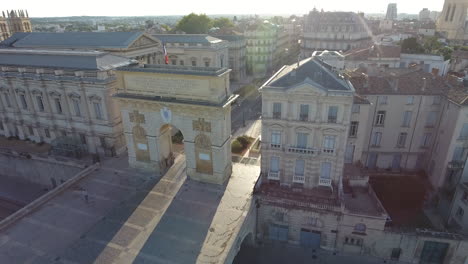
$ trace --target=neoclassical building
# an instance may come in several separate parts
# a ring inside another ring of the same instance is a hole
[[[69,32],[59,33],[33,32],[31,33],[20,33],[14,34],[8,39],[0,43],[0,48],[38,49],[71,50],[97,50],[137,60],[141,63],[154,63],[162,57],[162,52],[160,42],[148,34],[141,32]]]
[[[314,9],[306,16],[305,21],[304,29],[301,37],[302,41],[301,46],[301,53],[303,57],[310,57],[315,50],[343,50],[343,51],[360,47],[366,47],[370,40],[370,30],[368,30],[364,15],[350,12],[325,12]]]
[[[246,52],[247,58],[247,70],[248,74],[258,78],[264,77],[272,71],[274,63],[274,55],[276,51],[277,43],[277,26],[267,21],[263,22],[257,22],[254,24],[248,26],[244,33],[244,35],[247,41],[247,48]]]
[[[343,172],[352,105],[354,100],[354,87],[341,76],[330,70],[331,68],[316,58],[309,58],[296,64],[282,67],[261,89],[262,95],[262,154],[261,175],[256,191],[259,204],[259,216],[258,233],[263,239],[284,241],[314,248],[318,247],[348,251],[374,242],[366,240],[366,236],[378,231],[382,231],[385,225],[386,213],[370,187],[365,181],[357,182],[344,177]]]
[[[123,134],[122,122],[116,103],[110,100],[110,96],[115,92],[116,86],[115,68],[137,62],[123,57],[96,51],[68,51],[46,50],[8,49],[0,49],[0,135],[38,142],[53,143],[56,138],[69,138],[74,142],[78,142],[85,151],[105,155],[113,155],[125,151],[125,141]]]
[[[152,36],[160,41],[160,42],[165,44],[169,60],[169,64],[176,65],[198,67],[229,67],[229,60],[228,51],[229,49],[228,42],[221,39],[204,34],[153,34]],[[154,63],[156,64],[164,64],[164,58]]]
[[[0,17],[0,42],[8,38],[13,34],[17,32],[31,32],[32,28],[28,13],[27,11],[23,10],[12,10],[6,12],[2,11],[2,15]]]
[[[215,37],[223,40],[228,41],[229,49],[229,68],[232,70],[230,74],[230,79],[234,81],[243,81],[246,77],[246,40],[244,36],[240,35],[214,35]]]

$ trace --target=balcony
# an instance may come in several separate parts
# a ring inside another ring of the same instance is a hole
[[[308,115],[300,115],[299,118],[300,121],[308,121],[309,118]]]
[[[316,149],[311,148],[295,147],[289,147],[288,150],[288,152],[293,153],[306,154],[313,155],[318,153],[318,150]]]
[[[326,186],[331,187],[331,179],[324,178],[320,177],[319,180],[319,186]]]
[[[454,170],[463,169],[464,167],[464,163],[463,161],[453,160],[449,162],[448,163],[448,168]]]
[[[271,143],[270,145],[271,149],[281,149],[281,144],[277,144]]]
[[[273,119],[281,119],[281,112],[273,112]]]
[[[335,153],[335,149],[329,148],[323,148],[322,152],[326,154],[334,154]]]
[[[303,175],[293,175],[293,182],[296,183],[301,183],[301,184],[305,183],[305,176]]]
[[[279,171],[275,172],[271,171],[269,172],[268,173],[268,177],[266,177],[270,180],[280,180],[280,173]]]

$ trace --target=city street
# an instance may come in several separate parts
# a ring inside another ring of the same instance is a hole
[[[232,134],[247,123],[247,121],[252,120],[256,120],[260,118],[262,109],[262,103],[260,93],[257,91],[255,91],[244,99],[239,99],[240,103],[239,105],[233,105],[231,115],[231,128]]]

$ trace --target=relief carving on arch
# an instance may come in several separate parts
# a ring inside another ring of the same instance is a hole
[[[136,158],[137,161],[141,161],[146,162],[150,161],[149,149],[148,142],[145,129],[138,124],[137,124],[133,127],[132,131],[133,135],[134,146]]]
[[[195,144],[196,166],[196,171],[200,173],[203,173],[212,175],[213,173],[213,164],[212,157],[211,142],[210,137],[204,134],[200,134],[195,137]]]

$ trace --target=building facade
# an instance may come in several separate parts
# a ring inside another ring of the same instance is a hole
[[[266,240],[275,241],[283,241],[308,247],[334,249],[343,247],[350,251],[367,243],[361,235],[376,230],[383,230],[385,223],[386,213],[366,181],[348,181],[343,174],[346,144],[354,95],[353,86],[316,58],[310,58],[293,65],[283,66],[262,88],[262,153],[261,176],[256,188],[259,203],[258,230],[259,236]]]
[[[388,20],[396,20],[397,18],[398,13],[397,12],[397,4],[395,3],[389,3],[387,7],[386,17],[384,17]]]
[[[8,38],[15,33],[20,32],[31,32],[32,28],[28,13],[27,11],[23,10],[12,10],[6,12],[2,11],[2,16],[0,16],[0,42]]]
[[[350,12],[320,12],[315,9],[306,16],[304,28],[301,38],[301,55],[304,57],[310,57],[314,51],[319,50],[343,50],[343,51],[360,47],[366,47],[370,42],[370,36],[365,19],[362,14],[358,14]]]
[[[464,41],[468,40],[468,12],[467,14],[468,3],[463,0],[445,0],[442,12],[439,16],[437,22],[437,31],[443,33],[446,38],[454,41],[464,43]]]
[[[246,60],[247,57],[246,52],[246,40],[244,36],[238,35],[213,35],[216,37],[223,40],[228,41],[229,68],[232,70],[230,74],[230,80],[238,82],[242,82],[247,76],[246,67],[247,69]]]
[[[113,69],[133,63],[129,59],[101,52],[71,51],[10,49],[0,49],[0,90],[1,94],[0,107],[0,135],[38,142],[44,142],[53,144],[56,140],[69,138],[71,142],[78,144],[85,152],[96,153],[104,155],[114,155],[125,151],[125,142],[120,114],[116,104],[110,100],[110,95],[115,92],[116,77]]]
[[[244,33],[247,43],[247,73],[257,78],[264,77],[273,70],[274,55],[276,51],[277,43],[277,26],[266,21],[264,22],[257,22],[251,25],[249,25]]]
[[[169,60],[169,64],[174,65],[201,67],[229,67],[229,46],[228,42],[221,39],[204,34],[155,34],[152,36],[165,44]],[[164,57],[154,63],[157,64],[164,64]]]

